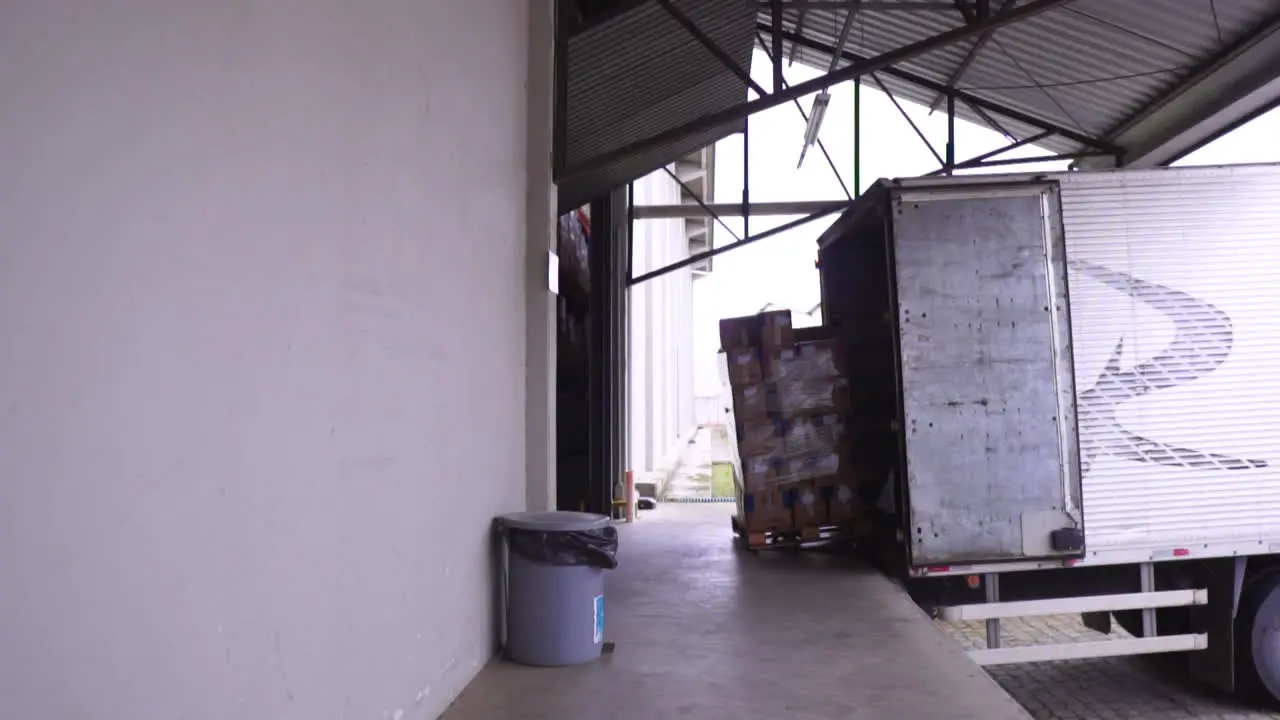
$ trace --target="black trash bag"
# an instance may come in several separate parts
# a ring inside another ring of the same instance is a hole
[[[565,531],[543,532],[510,527],[506,529],[510,551],[528,561],[546,565],[561,566],[583,566],[601,569],[615,569],[617,565],[618,536],[616,528],[608,526],[597,529],[578,531]]]

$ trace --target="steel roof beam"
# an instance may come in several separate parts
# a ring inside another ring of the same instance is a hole
[[[835,213],[848,206],[848,202],[817,210],[806,216],[755,235],[751,235],[738,242],[726,245],[693,255],[668,265],[629,279],[626,283],[628,287],[665,275],[675,270],[702,262],[702,261],[786,232],[818,219]]]
[[[855,7],[874,12],[910,12],[951,10],[954,6],[952,0],[938,0],[934,1],[920,0],[875,1],[871,0],[784,0],[783,4],[786,9],[840,10]],[[772,0],[758,0],[761,6],[767,8]]]
[[[996,149],[961,162],[939,168],[926,174],[928,176],[934,176],[946,173],[950,170],[980,166],[988,160],[1009,151],[1044,140],[1053,134],[1048,130],[1011,143]]]
[[[783,49],[780,34],[783,28],[783,7],[782,0],[772,0],[771,15],[771,25],[773,34],[771,59],[773,74],[773,92],[782,91],[784,83],[782,59]]]
[[[794,31],[798,34],[803,33],[803,29],[806,16],[806,8],[802,7],[797,10],[796,22],[794,24]],[[798,48],[792,44],[788,57],[788,65],[794,65],[796,55]]]
[[[815,138],[815,142],[825,159],[846,196],[852,199],[853,195],[850,192],[837,166],[820,138]],[[773,63],[779,62],[781,58],[772,54],[765,43],[762,35],[757,31],[757,39],[762,49]],[[807,125],[810,121],[810,115],[806,112],[798,99],[794,99],[793,104]],[[781,86],[786,89],[788,85],[784,78]]]
[[[902,117],[941,166],[947,167],[948,163],[937,151],[927,137],[880,79],[874,72],[870,77],[884,95],[886,95]]]
[[[1146,168],[1168,164],[1276,105],[1280,100],[1280,12],[1276,12],[1243,39],[1192,73],[1178,86],[1109,134],[1109,140],[1123,149],[1120,164],[1127,167]],[[1080,168],[1106,167],[1108,162],[1102,161],[1080,161]]]
[[[977,38],[962,60],[953,71],[946,84],[947,89],[954,90],[977,57],[994,36],[994,30],[982,34]],[[929,106],[929,111],[934,112],[943,100],[950,97],[944,93],[938,93]],[[1014,0],[1004,0],[997,12],[1002,12],[1013,4]],[[967,7],[963,4],[959,5],[967,21],[974,21],[964,8]],[[989,4],[979,7],[979,13],[983,12],[982,7],[986,8],[985,12],[990,13]]]
[[[949,90],[944,84],[896,67],[889,67],[876,72],[941,93],[953,95],[957,101],[965,103],[977,111],[987,111],[1042,130],[1051,130],[1054,134],[1109,153],[1120,153],[1120,147],[1109,142],[1002,105],[961,90]],[[784,33],[785,40],[824,54],[831,54],[836,49],[821,42],[789,33]],[[843,59],[855,64],[865,61],[865,57],[846,51],[840,54]],[[758,24],[758,29],[769,33],[768,24]]]
[[[636,220],[677,219],[743,217],[743,207],[741,203],[712,203],[704,205],[677,204],[637,205],[632,208],[633,216]],[[806,201],[757,202],[750,203],[747,209],[752,217],[777,216],[801,216],[832,209],[841,209],[851,206],[852,200],[834,200]]]
[[[884,53],[873,58],[863,59],[836,71],[793,86],[785,91],[775,93],[695,119],[676,127],[605,153],[569,169],[558,181],[563,184],[577,179],[585,174],[693,135],[744,120],[755,113],[775,107],[842,82],[856,79],[873,72],[878,72],[922,54],[977,36],[983,32],[1012,24],[1062,6],[1071,0],[1033,0],[1026,4],[984,21],[975,22]],[[765,23],[764,30],[771,31],[771,27]]]

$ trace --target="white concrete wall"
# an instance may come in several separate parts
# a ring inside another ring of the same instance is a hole
[[[633,287],[630,291],[629,434],[629,468],[636,471],[659,470],[679,449],[679,440],[694,426],[693,351],[693,272],[686,267]],[[659,268],[690,256],[684,220],[642,220],[633,224],[633,276]],[[634,186],[635,205],[679,204],[680,186],[667,173],[659,171],[637,181]]]
[[[0,656],[0,717],[63,720],[433,718],[493,651],[489,520],[494,514],[525,507],[527,4],[500,0],[242,0],[222,3],[197,0],[8,0],[0,5]]]

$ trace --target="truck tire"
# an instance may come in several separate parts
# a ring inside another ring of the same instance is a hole
[[[1243,591],[1235,623],[1235,637],[1237,689],[1246,698],[1263,701],[1273,705],[1280,704],[1280,569],[1270,568],[1247,581]]]

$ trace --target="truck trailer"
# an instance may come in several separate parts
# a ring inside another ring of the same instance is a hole
[[[871,552],[883,569],[901,577],[916,601],[946,621],[986,620],[988,646],[970,653],[980,665],[1150,653],[1187,653],[1194,676],[1224,690],[1258,691],[1280,698],[1280,270],[1280,165],[941,177],[879,181],[818,239],[823,317],[842,340],[852,395],[853,466],[862,503],[875,510]],[[1089,628],[1113,634],[1113,618],[1131,637],[1026,647],[1001,647],[1001,618],[1080,612]]]

